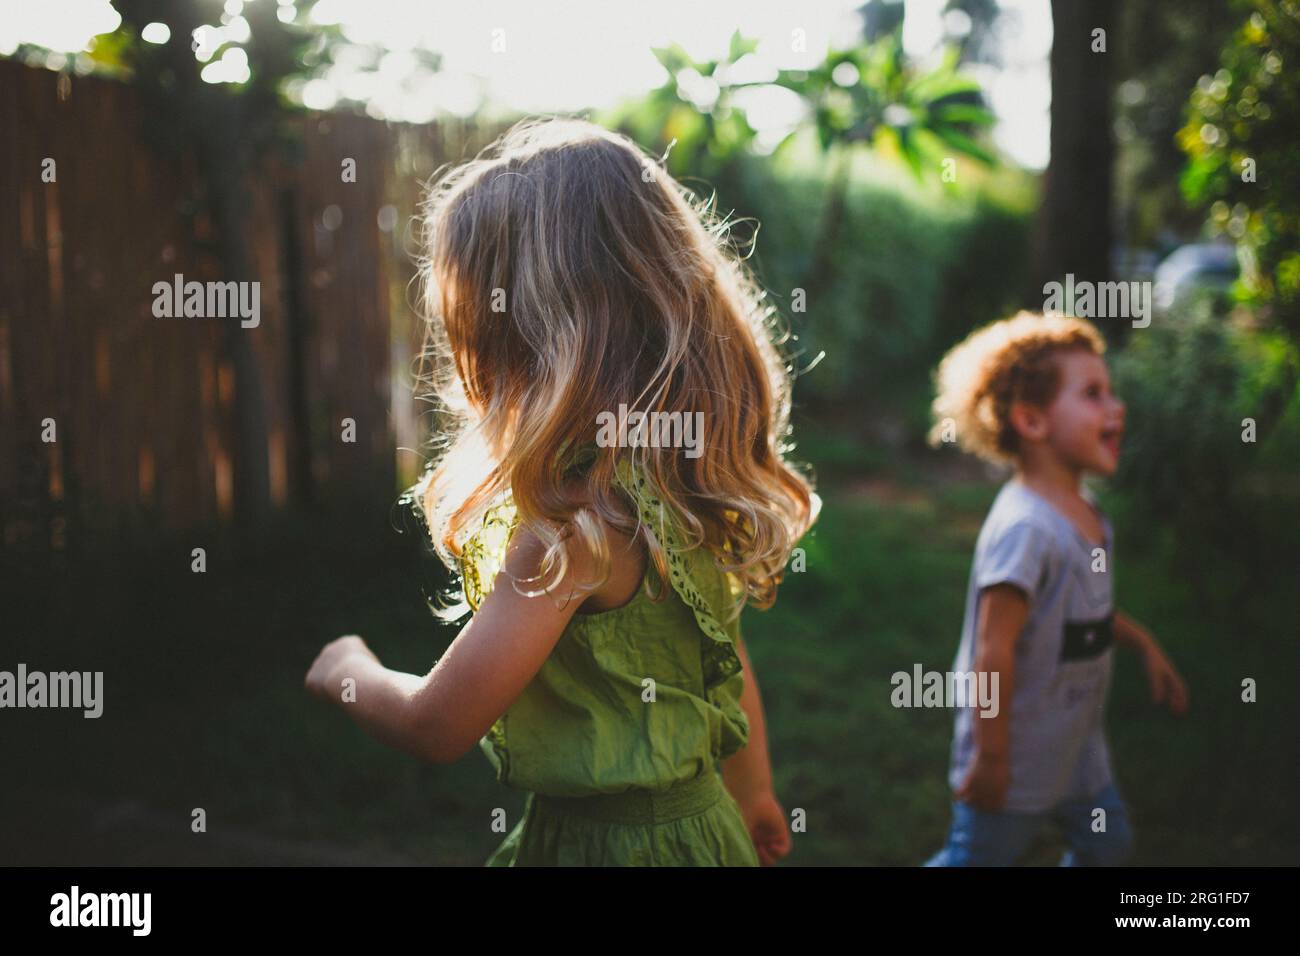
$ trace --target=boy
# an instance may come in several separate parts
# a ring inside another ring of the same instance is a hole
[[[955,797],[948,842],[926,866],[1014,865],[1049,819],[1061,824],[1069,846],[1061,865],[1116,865],[1126,860],[1133,844],[1126,808],[1113,780],[1103,722],[1115,643],[1135,649],[1144,659],[1153,699],[1185,714],[1189,695],[1182,679],[1150,633],[1113,607],[1111,576],[1113,560],[1111,526],[1081,482],[1084,472],[1109,476],[1117,467],[1125,407],[1111,392],[1101,335],[1091,324],[1072,317],[1023,313],[976,331],[948,353],[938,369],[934,440],[953,425],[961,447],[986,459],[1013,465],[1015,473],[998,495],[981,529],[969,583],[963,630],[954,672],[997,672],[1002,705],[988,718],[969,706],[957,709],[949,778]]]

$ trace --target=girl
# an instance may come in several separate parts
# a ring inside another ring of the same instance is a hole
[[[450,414],[443,451],[417,496],[440,556],[459,571],[471,620],[426,677],[388,671],[354,635],[327,644],[306,676],[309,690],[336,703],[349,677],[348,712],[377,739],[433,762],[453,762],[479,743],[503,784],[526,790],[525,813],[487,865],[771,865],[791,847],[785,814],[773,792],[759,689],[738,626],[743,605],[771,606],[790,551],[816,518],[820,503],[806,478],[783,461],[792,382],[755,282],[725,244],[725,227],[628,139],[580,120],[530,120],[517,125],[484,154],[440,178],[426,203],[428,311],[436,393]]]

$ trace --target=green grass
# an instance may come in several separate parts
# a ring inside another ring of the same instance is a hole
[[[955,652],[974,537],[994,489],[980,484],[932,494],[929,503],[908,507],[831,497],[808,547],[808,572],[790,576],[775,610],[748,618],[746,631],[767,706],[779,798],[788,807],[807,807],[809,831],[797,844],[800,863],[917,864],[941,845],[948,820],[945,774],[952,716],[946,711],[892,708],[889,675],[915,665],[946,671]],[[1119,602],[1154,630],[1190,683],[1194,707],[1182,720],[1151,704],[1139,660],[1120,651],[1108,715],[1115,771],[1139,832],[1136,863],[1155,865],[1295,863],[1298,839],[1285,804],[1296,783],[1294,731],[1299,708],[1282,676],[1297,673],[1295,644],[1286,631],[1288,596],[1282,587],[1257,597],[1274,608],[1272,630],[1241,634],[1231,622],[1201,617],[1194,597],[1139,551],[1118,568]],[[1049,830],[1026,862],[1053,865],[1065,845]],[[1268,688],[1254,705],[1240,702],[1240,679],[1252,675]]]
[[[99,561],[54,571],[30,565],[6,568],[2,586],[8,633],[2,668],[105,670],[105,714],[96,722],[65,711],[6,711],[0,758],[23,771],[0,799],[6,820],[24,820],[0,838],[0,863],[211,862],[225,833],[251,833],[282,844],[350,850],[367,859],[479,865],[502,838],[488,827],[495,806],[517,820],[523,797],[496,785],[486,759],[474,752],[454,766],[428,766],[374,743],[340,712],[310,700],[301,687],[306,668],[321,644],[343,633],[361,633],[387,665],[423,674],[453,637],[425,611],[420,586],[434,577],[409,540],[361,549],[350,536],[286,527],[275,550],[241,562],[211,553],[206,575],[189,572],[188,544],[178,543],[169,561]],[[773,610],[744,612],[743,626],[764,696],[778,797],[787,810],[807,814],[789,864],[918,864],[941,844],[948,821],[947,765],[951,712],[890,706],[890,674],[913,667],[946,670],[955,652],[973,543],[994,486],[907,484],[882,497],[838,479],[825,487],[822,520],[805,542],[807,569],[787,576]],[[1162,558],[1121,537],[1117,570],[1121,604],[1154,629],[1191,683],[1193,712],[1181,721],[1150,705],[1136,659],[1121,653],[1108,716],[1115,766],[1138,830],[1139,864],[1295,863],[1297,842],[1287,802],[1295,787],[1296,643],[1285,580],[1262,581],[1249,614],[1239,620],[1210,617]],[[149,834],[112,823],[114,806],[141,805],[162,826]],[[1028,862],[1053,864],[1061,845],[1049,834]],[[1249,676],[1259,680],[1259,703],[1240,703],[1240,681]],[[853,454],[840,445],[831,471],[843,475],[854,468]],[[189,832],[194,807],[207,812],[207,837]]]

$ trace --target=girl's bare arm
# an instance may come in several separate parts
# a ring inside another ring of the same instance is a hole
[[[385,668],[356,637],[342,638],[324,650],[307,681],[310,689],[342,705],[360,726],[381,742],[434,763],[450,763],[467,753],[516,699],[540,669],[588,592],[573,582],[592,580],[590,561],[580,559],[570,547],[570,570],[553,593],[529,597],[517,593],[508,574],[522,580],[536,577],[545,548],[539,539],[523,527],[511,539],[504,567],[478,611],[428,674],[422,677]],[[355,680],[354,700],[343,699],[340,690],[345,677]],[[538,588],[536,580],[520,587],[529,591]],[[555,595],[570,595],[564,602]]]
[[[744,641],[741,637],[737,642],[738,654],[743,665],[744,683],[740,703],[749,720],[749,737],[746,745],[721,763],[723,778],[728,790],[741,805],[758,793],[772,792],[773,782],[764,715],[759,687]]]

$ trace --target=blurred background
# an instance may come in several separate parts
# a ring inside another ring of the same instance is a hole
[[[1288,802],[1297,785],[1296,575],[1300,565],[1300,5],[1292,0],[804,0],[800,3],[430,3],[398,0],[67,0],[0,6],[0,669],[104,671],[104,715],[9,709],[0,715],[0,864],[379,863],[479,865],[502,838],[487,827],[492,807],[523,808],[475,752],[453,766],[428,766],[377,745],[340,713],[310,702],[301,681],[320,645],[343,633],[361,633],[388,666],[425,674],[456,634],[430,617],[425,601],[447,580],[402,497],[426,461],[432,414],[412,390],[422,331],[413,282],[420,186],[443,164],[470,157],[521,115],[572,113],[627,133],[733,222],[732,236],[796,335],[795,458],[813,465],[826,507],[774,609],[742,618],[764,696],[779,800],[808,814],[787,864],[919,864],[940,845],[948,822],[949,711],[891,708],[892,672],[948,668],[957,645],[973,542],[1001,477],[952,449],[926,447],[932,367],[969,329],[1022,308],[1043,309],[1047,281],[1150,281],[1158,308],[1149,327],[1103,317],[1117,389],[1130,406],[1120,474],[1097,489],[1116,523],[1118,602],[1154,631],[1191,684],[1192,712],[1181,721],[1150,704],[1139,662],[1121,653],[1108,716],[1116,773],[1135,815],[1139,864],[1296,864],[1300,842]],[[152,284],[184,278],[261,282],[261,322],[154,318]],[[1047,833],[1029,862],[1054,863],[1060,843]],[[207,833],[190,831],[194,808],[206,810]],[[1242,702],[1244,679],[1258,682],[1257,702]]]

